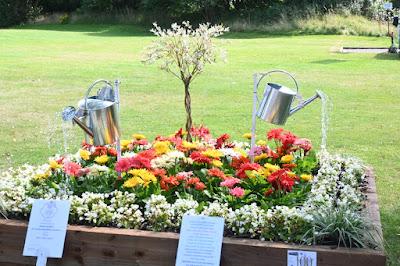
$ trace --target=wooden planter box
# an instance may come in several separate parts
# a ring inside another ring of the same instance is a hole
[[[101,227],[94,227],[70,225],[67,232],[63,259],[48,259],[48,265],[165,265],[174,265],[178,243],[179,233],[160,233],[147,231]],[[386,264],[386,257],[383,251],[364,249],[339,248],[326,246],[305,246],[266,242],[248,239],[224,238],[222,248],[221,265],[238,265],[243,266],[264,265],[287,265],[287,250],[294,250],[317,251],[317,266],[331,266],[342,265],[363,266],[367,265],[382,266]],[[23,257],[22,253],[27,227],[27,221],[7,220],[1,219],[0,224],[0,265],[35,265],[36,257]],[[366,203],[368,214],[379,229],[378,235],[382,235],[374,178],[372,174],[368,177],[369,186],[366,192],[368,198]]]

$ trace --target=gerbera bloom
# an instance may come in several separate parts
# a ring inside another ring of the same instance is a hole
[[[132,138],[136,139],[134,140],[139,140],[146,139],[145,135],[141,134],[132,134]]]
[[[218,149],[222,148],[223,144],[231,137],[228,134],[224,134],[222,135],[216,139],[216,141],[215,148]]]
[[[256,163],[252,163],[248,162],[243,164],[242,164],[238,170],[236,172],[236,176],[240,177],[241,178],[246,178],[248,177],[246,173],[246,171],[251,171],[260,169],[262,167],[258,164]]]
[[[243,197],[245,193],[244,189],[239,187],[236,187],[231,189],[230,188],[229,193],[232,195],[238,198]]]
[[[222,179],[226,179],[226,176],[224,172],[217,168],[212,168],[208,170],[208,174],[209,176],[218,177]]]
[[[94,159],[95,162],[101,165],[105,164],[109,161],[109,157],[106,155],[101,155],[103,156],[99,156]]]
[[[281,157],[280,161],[283,163],[290,163],[294,160],[294,156],[290,154],[286,155],[282,157]]]
[[[246,139],[251,139],[252,135],[251,133],[246,133],[241,136]]]
[[[170,142],[168,141],[157,141],[153,143],[153,147],[157,154],[157,155],[161,155],[166,153],[170,151]]]
[[[193,152],[190,156],[190,157],[195,163],[199,163],[210,164],[212,163],[212,159],[211,159],[208,157],[204,155],[200,152]]]
[[[202,152],[202,155],[209,157],[209,158],[218,159],[223,156],[223,153],[221,151],[214,149],[207,149],[207,150]]]
[[[79,156],[84,160],[89,160],[90,158],[91,153],[87,150],[83,149],[80,149],[79,152]]]
[[[231,188],[237,184],[241,182],[241,180],[237,178],[229,178],[225,179],[222,183],[221,181],[220,186],[225,187]]]
[[[282,132],[284,131],[283,128],[274,128],[276,129],[271,129],[267,134],[267,136],[268,140],[275,139],[275,140],[279,139]]]

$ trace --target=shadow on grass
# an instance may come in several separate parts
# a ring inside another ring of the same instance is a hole
[[[325,59],[327,60],[323,60],[313,61],[309,63],[317,64],[321,64],[325,65],[339,63],[346,62],[349,60],[337,59]]]
[[[13,29],[35,30],[69,32],[79,32],[90,36],[107,37],[118,37],[133,36],[146,37],[155,36],[150,32],[151,26],[147,26],[130,24],[64,24],[66,25],[58,24],[33,24],[29,25],[26,25],[14,27]],[[276,32],[245,31],[247,32],[229,32],[220,37],[223,39],[248,39],[271,38],[278,38],[296,36],[302,35],[302,33],[297,31]]]
[[[378,53],[380,54],[376,54],[374,58],[380,60],[399,60],[400,62],[400,56],[399,54],[383,53]]]
[[[32,25],[26,25],[15,27],[13,29],[36,30],[50,31],[71,32],[80,32],[90,36],[110,37],[140,36],[138,37],[154,36],[146,27],[137,25],[123,25],[101,24],[68,24],[64,25],[56,24],[34,24]]]

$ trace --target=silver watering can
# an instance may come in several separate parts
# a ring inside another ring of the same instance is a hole
[[[85,133],[85,141],[90,144],[93,139],[93,144],[97,146],[115,143],[119,141],[120,132],[119,111],[119,81],[115,80],[115,88],[113,88],[112,84],[106,80],[97,80],[89,87],[86,93],[85,98],[79,101],[77,110],[72,106],[65,107],[62,113],[62,117],[64,121],[74,121]],[[105,83],[105,86],[98,91],[96,96],[88,97],[93,87],[101,83]]]
[[[318,92],[310,98],[304,101],[299,93],[298,84],[295,78],[289,73],[285,71],[281,70],[273,70],[261,75],[261,78],[255,77],[255,88],[258,88],[261,79],[272,73],[283,73],[289,76],[294,82],[296,87],[296,91],[284,86],[274,83],[267,83],[264,91],[263,98],[257,109],[256,115],[261,119],[273,124],[280,125],[284,125],[288,117],[306,106],[318,98],[322,98]],[[292,104],[295,98],[299,98],[300,102],[297,107],[291,108]],[[257,93],[257,90],[254,91]]]

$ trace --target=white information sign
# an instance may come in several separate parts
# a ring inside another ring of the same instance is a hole
[[[385,4],[383,5],[385,10],[392,10],[393,8],[393,3],[389,2],[385,2],[387,3],[383,3]]]
[[[224,219],[220,217],[194,216],[185,215],[182,222],[176,261],[176,266],[216,266],[220,265],[220,260],[224,227]]]
[[[310,251],[294,250],[288,250],[288,260],[287,265],[290,266],[317,266],[317,253],[315,252]]]
[[[27,233],[23,252],[23,256],[37,256],[37,265],[46,265],[47,257],[56,258],[61,258],[63,253],[64,244],[68,220],[70,206],[70,202],[65,200],[43,200],[39,199],[34,201],[29,221]]]

